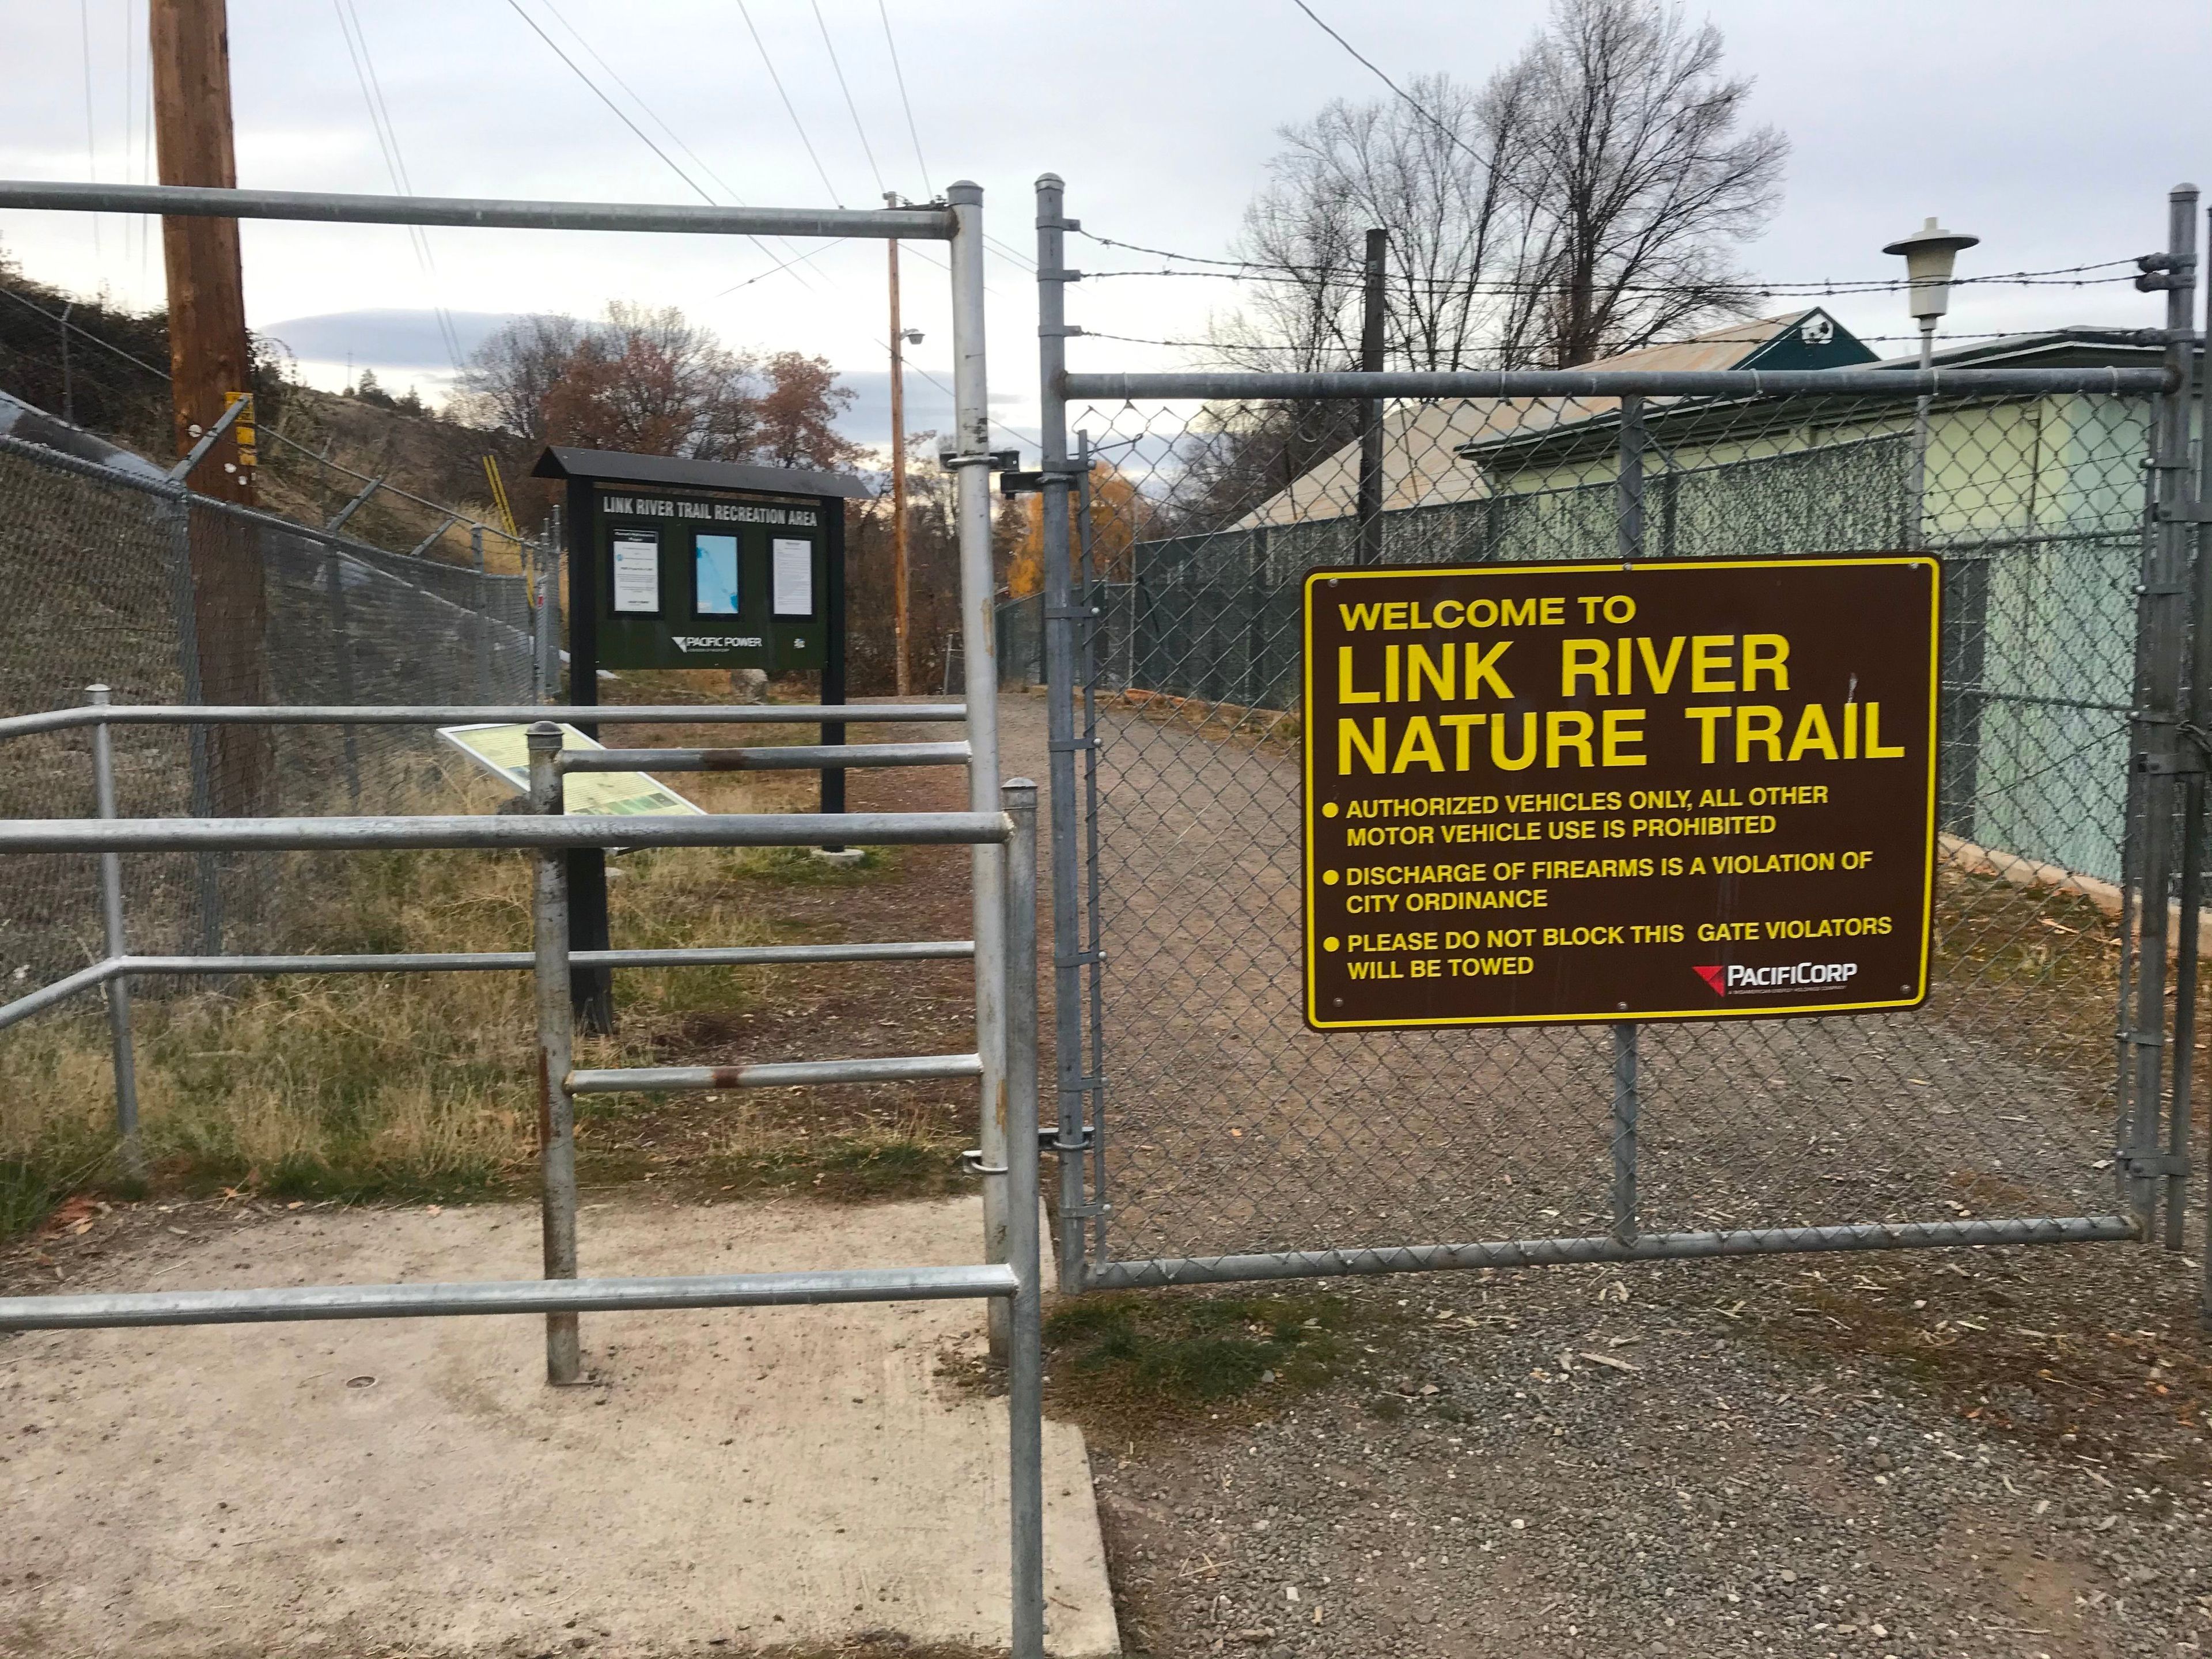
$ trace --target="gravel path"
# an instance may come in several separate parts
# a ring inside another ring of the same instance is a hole
[[[2136,1656],[2195,1653],[2212,1624],[2212,1469],[2202,1425],[2209,1382],[2183,1259],[2113,1247],[1416,1276],[1354,1286],[1354,1306],[1395,1320],[1361,1345],[1364,1370],[1302,1397],[1254,1400],[1151,1435],[1093,1427],[1093,1454],[1129,1650],[1164,1656]]]

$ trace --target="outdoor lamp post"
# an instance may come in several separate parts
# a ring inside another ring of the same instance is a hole
[[[1903,257],[1907,260],[1908,307],[1921,329],[1920,366],[1924,368],[1931,365],[1934,335],[1939,321],[1947,312],[1957,252],[1978,244],[1978,237],[1942,229],[1935,216],[1929,216],[1919,231],[1884,246],[1884,253]]]
[[[1907,304],[1920,329],[1918,365],[1923,370],[1932,367],[1935,333],[1940,319],[1947,313],[1957,252],[1978,243],[1978,237],[1942,229],[1935,216],[1929,216],[1919,231],[1884,246],[1884,253],[1905,257],[1907,262]],[[1924,394],[1917,400],[1912,468],[1908,500],[1907,544],[1915,548],[1924,544],[1924,490],[1931,398]]]

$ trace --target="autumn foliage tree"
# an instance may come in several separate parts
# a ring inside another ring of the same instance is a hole
[[[558,314],[520,317],[497,332],[474,355],[462,381],[461,412],[536,441],[598,449],[827,471],[849,470],[860,459],[861,450],[837,432],[833,423],[854,397],[825,359],[788,349],[759,356],[732,349],[675,307],[649,307],[617,301],[592,322]]]
[[[1134,483],[1109,463],[1094,460],[1091,468],[1089,498],[1092,570],[1095,580],[1125,581],[1132,579],[1134,546],[1152,533],[1155,509]],[[1043,575],[1043,508],[1042,494],[1023,496],[1022,535],[1012,549],[1005,581],[1010,597],[1022,597],[1042,592]],[[1076,491],[1069,492],[1071,574],[1079,574],[1081,506]]]

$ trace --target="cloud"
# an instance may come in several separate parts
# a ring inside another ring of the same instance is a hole
[[[257,331],[283,342],[302,362],[336,363],[347,362],[380,371],[422,371],[450,377],[454,368],[435,312],[428,309],[370,308],[297,317],[262,326]],[[520,313],[455,310],[447,313],[465,357]]]

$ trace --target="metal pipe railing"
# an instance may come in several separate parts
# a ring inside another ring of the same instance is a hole
[[[305,222],[619,232],[676,233],[781,237],[949,240],[956,235],[955,215],[944,206],[876,210],[796,210],[737,206],[461,198],[167,185],[11,180],[0,182],[0,208]]]
[[[1085,1277],[1085,1289],[1109,1289],[1480,1267],[1701,1259],[1791,1253],[2130,1241],[2142,1237],[2138,1222],[2128,1215],[1979,1219],[1920,1223],[1870,1223],[1697,1232],[1645,1233],[1626,1243],[1609,1235],[1489,1241],[1468,1243],[1121,1261],[1094,1263]]]
[[[0,854],[31,852],[299,851],[379,848],[626,848],[808,846],[834,836],[840,843],[862,845],[1000,844],[1010,830],[1003,813],[908,813],[702,815],[693,817],[489,815],[115,820],[0,819]]]
[[[132,957],[114,959],[110,965],[117,973],[175,975],[408,972],[493,971],[529,969],[536,959],[527,951]],[[574,966],[617,969],[811,964],[972,958],[971,942],[947,940],[570,951],[568,959]]]
[[[1006,1266],[963,1266],[672,1277],[380,1285],[0,1297],[0,1331],[246,1323],[319,1320],[542,1313],[573,1320],[578,1313],[1013,1297],[1017,1274]]]
[[[971,745],[964,742],[950,743],[769,746],[712,749],[617,749],[565,750],[556,758],[559,771],[599,773],[647,770],[660,772],[701,772],[802,770],[825,768],[878,768],[969,764],[972,759]]]
[[[983,1068],[975,1053],[939,1055],[896,1056],[813,1061],[770,1062],[717,1066],[672,1066],[574,1070],[565,1073],[565,1086],[571,1094],[664,1092],[911,1081],[979,1077]]]
[[[901,723],[957,723],[969,718],[963,703],[836,705],[635,706],[436,705],[116,705],[104,708],[79,706],[0,719],[0,738],[97,725],[406,725],[517,724],[541,720],[606,724],[817,724],[823,721]]]

